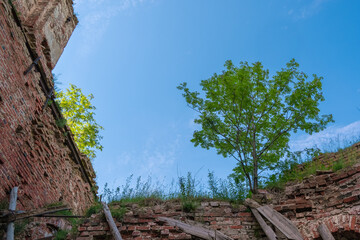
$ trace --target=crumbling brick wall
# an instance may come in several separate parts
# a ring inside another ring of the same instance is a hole
[[[159,215],[185,221],[190,221],[192,224],[197,223],[202,227],[219,231],[234,239],[250,240],[251,239],[265,239],[264,234],[248,209],[242,205],[237,205],[222,201],[203,201],[197,206],[195,210],[187,213],[183,211],[182,205],[180,200],[174,200],[170,201],[154,201],[144,206],[137,204],[125,204],[127,210],[125,215],[122,220],[115,222],[121,231],[122,239],[175,239],[179,240],[192,239],[197,239],[179,229],[178,227],[170,226],[158,219]],[[97,214],[86,220],[79,228],[79,235],[78,240],[111,239],[109,228],[102,214]],[[111,207],[115,209],[125,206],[115,205]]]
[[[289,218],[297,225],[305,239],[315,239],[320,237],[317,228],[321,223],[325,223],[330,230],[334,234],[341,236],[349,235],[360,237],[360,163],[360,142],[343,151],[336,153],[329,154],[319,159],[325,159],[328,163],[331,159],[335,161],[341,158],[351,160],[355,164],[339,171],[335,173],[331,173],[316,175],[310,176],[300,183],[287,185],[285,191],[278,194],[274,195],[275,198],[273,202],[274,208]],[[345,237],[341,239],[353,239]]]
[[[325,224],[337,239],[347,240],[360,238],[360,142],[351,147],[336,153],[327,154],[316,159],[321,160],[326,164],[342,159],[346,162],[351,162],[353,165],[333,173],[320,172],[316,175],[311,176],[298,183],[288,183],[284,190],[277,192],[270,193],[262,191],[266,196],[267,202],[262,204],[268,204],[288,218],[295,224],[303,236],[305,240],[316,239],[321,240],[317,229],[321,222]],[[170,201],[168,202],[155,202],[151,205],[143,207],[136,204],[130,204],[126,205],[127,212],[123,220],[116,223],[124,239],[195,239],[178,228],[168,225],[158,219],[159,216],[165,216],[185,221],[192,220],[210,229],[218,230],[234,239],[266,239],[262,230],[249,210],[243,205],[236,206],[227,202],[211,201],[204,201],[191,213],[184,212],[180,201]],[[99,214],[94,215],[79,227],[79,236],[76,240],[84,240],[105,239],[110,236],[109,228],[104,218]]]
[[[61,54],[77,23],[77,19],[74,14],[71,0],[17,0],[9,1],[0,1],[0,200],[8,200],[11,189],[15,186],[19,186],[18,202],[17,209],[34,209],[50,203],[61,201],[71,206],[76,213],[81,213],[93,202],[94,194],[91,189],[95,184],[94,180],[95,174],[88,159],[80,154],[67,127],[61,129],[56,122],[62,116],[55,103],[46,104],[47,97],[53,87],[51,70],[55,65]],[[27,74],[23,74],[39,55],[40,61]]]

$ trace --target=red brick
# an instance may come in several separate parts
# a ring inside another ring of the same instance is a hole
[[[343,199],[344,204],[345,203],[349,203],[354,202],[359,200],[358,196],[353,196],[351,197],[350,197]]]
[[[234,225],[229,227],[232,229],[241,229],[244,227],[240,225]]]
[[[44,206],[48,204],[61,201],[69,205],[75,213],[82,214],[93,202],[94,196],[90,189],[89,183],[82,176],[79,166],[70,154],[69,146],[64,145],[65,139],[61,130],[56,125],[56,120],[50,108],[42,110],[46,93],[44,92],[40,83],[40,75],[34,67],[25,77],[23,72],[32,62],[24,34],[28,34],[18,26],[11,11],[12,7],[6,0],[0,4],[0,110],[0,133],[1,137],[0,146],[1,157],[0,172],[0,198],[8,198],[4,192],[15,186],[19,186],[19,196],[18,209],[33,210]],[[42,44],[49,34],[55,34],[53,45],[57,43],[60,51],[64,48],[76,24],[72,19],[67,26],[60,17],[74,14],[70,1],[60,0],[58,1],[35,1],[31,7],[33,16],[41,17],[34,28],[35,22],[27,22],[27,26],[32,29],[31,52],[42,57],[39,63],[44,72],[48,84],[51,80],[52,72],[55,62],[49,62],[44,54],[48,51],[54,51],[51,45],[48,49]],[[21,24],[30,19],[25,17],[30,9],[25,1],[13,1],[15,9],[21,19]],[[91,180],[95,176],[90,165],[87,172]],[[46,24],[54,26],[51,31],[44,29]],[[57,7],[58,11],[48,11],[51,8]],[[88,161],[84,158],[80,160],[85,163]],[[21,125],[21,131],[15,131]],[[54,17],[55,12],[58,17]]]

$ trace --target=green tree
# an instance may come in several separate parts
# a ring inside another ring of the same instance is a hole
[[[237,164],[232,175],[239,181],[246,181],[251,193],[257,193],[259,183],[259,178],[264,171],[274,169],[279,161],[289,150],[289,139],[292,132],[302,130],[309,134],[323,130],[329,122],[333,122],[332,114],[319,116],[319,102],[324,101],[321,80],[324,78],[313,75],[313,80],[309,81],[306,74],[298,70],[299,65],[294,59],[287,63],[285,67],[270,78],[268,70],[264,69],[260,61],[250,65],[246,62],[241,62],[239,67],[234,66],[231,61],[226,61],[225,65],[226,69],[220,75],[216,74],[206,80],[202,80],[200,84],[204,93],[203,98],[199,92],[189,90],[186,82],[179,85],[178,89],[182,91],[188,106],[198,112],[199,116],[193,121],[202,127],[194,132],[192,140],[195,146],[200,146],[207,149],[215,148],[217,152],[225,157],[232,157],[237,160]]]
[[[64,117],[74,136],[74,139],[80,151],[85,154],[91,159],[94,159],[96,155],[94,151],[98,150],[102,151],[103,147],[100,143],[102,136],[98,133],[104,128],[95,121],[94,116],[95,115],[94,111],[96,108],[91,104],[91,100],[94,98],[92,94],[86,96],[82,93],[81,89],[71,83],[69,88],[64,91],[57,92],[57,101],[61,108]]]

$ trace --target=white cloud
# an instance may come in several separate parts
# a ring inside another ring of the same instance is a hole
[[[296,151],[311,147],[317,146],[321,149],[328,150],[333,150],[343,147],[352,142],[360,139],[360,120],[352,123],[345,126],[334,126],[330,127],[323,131],[312,135],[302,135],[294,139],[290,142],[290,146],[292,150]]]
[[[113,18],[119,14],[123,13],[132,8],[138,7],[147,2],[152,2],[155,0],[87,0],[76,0],[74,5],[75,11],[78,14],[79,20],[78,30],[81,36],[82,42],[81,46],[79,50],[82,55],[87,55],[92,48],[97,44],[104,34],[107,29],[110,22]]]
[[[322,8],[325,3],[329,1],[330,0],[313,0],[309,3],[304,5],[304,6],[294,10],[295,9],[292,9],[288,10],[288,15],[289,15],[293,16],[295,20],[299,20],[308,18],[318,13]]]
[[[179,150],[179,142],[180,136],[176,136],[175,140],[164,145],[159,145],[152,139],[149,138],[142,151],[138,152],[124,152],[119,155],[115,164],[117,167],[113,168],[111,171],[119,167],[128,169],[137,175],[141,176],[145,176],[150,174],[159,175],[163,175],[164,172],[171,167],[172,167],[177,159],[177,154]]]

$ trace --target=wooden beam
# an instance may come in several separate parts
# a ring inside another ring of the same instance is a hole
[[[11,211],[15,211],[16,210],[16,206],[17,198],[18,187],[14,187],[11,191],[10,196],[9,210]],[[7,227],[7,235],[6,239],[9,240],[14,240],[14,222],[10,222]]]
[[[109,208],[105,202],[102,202],[104,213],[107,221],[109,225],[110,230],[115,240],[122,240],[122,238],[119,231],[118,230],[112,216],[110,211]]]
[[[244,205],[249,207],[252,208],[256,209],[260,207],[261,207],[261,205],[255,201],[251,199],[247,198],[246,200],[245,198]]]
[[[253,208],[251,208],[251,210],[256,219],[260,225],[264,232],[268,238],[270,240],[277,240],[277,237],[275,233],[270,226],[268,226],[257,210]]]
[[[246,205],[250,207],[251,208],[255,208],[267,219],[278,229],[289,239],[294,240],[303,240],[302,236],[295,225],[288,219],[278,212],[269,206],[268,205],[262,206],[253,200],[251,199],[246,199],[244,203]]]
[[[318,230],[319,233],[323,240],[335,240],[335,239],[330,231],[324,223],[323,223],[319,225]]]
[[[167,223],[172,226],[175,226],[179,228],[186,233],[190,234],[190,235],[198,237],[207,240],[233,240],[233,239],[218,231],[210,230],[202,227],[196,226],[191,225],[171,218],[163,217],[158,217],[159,220]]]
[[[303,240],[302,236],[295,225],[288,219],[281,214],[270,207],[266,205],[256,209],[265,217],[277,228],[289,239],[296,240]]]

